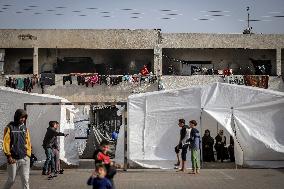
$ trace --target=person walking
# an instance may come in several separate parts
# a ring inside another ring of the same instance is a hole
[[[49,123],[49,127],[48,127],[43,141],[43,145],[42,145],[45,151],[46,157],[46,159],[42,172],[43,175],[49,175],[49,179],[53,179],[52,178],[57,176],[56,172],[55,171],[55,165],[53,149],[54,141],[57,140],[57,136],[68,136],[68,134],[60,133],[62,132],[57,132],[57,128],[59,128],[59,123],[56,121],[50,121]],[[51,165],[51,172],[52,173],[48,174],[48,168],[50,163]]]
[[[192,168],[192,172],[189,174],[194,174],[199,173],[200,165],[199,151],[200,149],[200,134],[198,130],[196,129],[197,123],[195,120],[192,120],[189,122],[191,130],[190,135],[191,154]]]
[[[3,150],[7,158],[7,162],[8,162],[7,166],[8,178],[3,188],[4,189],[10,189],[13,185],[15,181],[16,176],[17,172],[20,175],[22,183],[22,189],[29,189],[29,178],[30,166],[31,146],[30,133],[26,126],[26,121],[28,116],[24,109],[17,109],[14,115],[14,121],[9,123],[4,129],[3,146]]]

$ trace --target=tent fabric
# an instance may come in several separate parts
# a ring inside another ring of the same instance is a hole
[[[69,133],[70,135],[64,139],[64,137],[59,140],[60,150],[60,159],[69,164],[77,165],[79,159],[77,147],[72,133],[74,133],[74,122],[73,124],[74,107],[69,105],[68,106],[52,105],[33,105],[31,106],[27,106],[27,111],[28,115],[27,126],[30,130],[31,140],[33,152],[38,159],[39,163],[43,163],[46,158],[44,151],[42,147],[42,143],[46,130],[49,121],[54,120],[59,121],[61,126],[60,127],[61,132]],[[44,95],[29,93],[5,87],[0,87],[0,145],[0,165],[5,164],[7,160],[2,150],[3,134],[5,126],[12,120],[16,109],[24,109],[24,103],[48,103],[52,102],[56,103],[63,102],[70,102],[65,99],[57,96],[42,94]],[[66,113],[67,109],[70,113],[70,120],[66,120]]]
[[[221,125],[234,137],[236,148],[236,163],[261,167],[272,166],[270,162],[274,162],[273,167],[280,166],[284,163],[284,118],[283,114],[284,110],[284,93],[259,88],[219,83],[213,83],[213,84],[175,90],[153,92],[135,95],[131,95],[128,99],[128,116],[129,124],[128,140],[129,160],[133,161],[150,168],[154,167],[167,168],[173,167],[172,163],[176,158],[173,148],[178,143],[179,135],[179,129],[176,122],[180,118],[184,118],[188,121],[193,119],[198,122],[198,129],[202,132],[202,126],[200,122],[202,116],[202,112],[206,112]]]

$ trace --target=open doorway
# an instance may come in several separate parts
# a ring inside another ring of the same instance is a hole
[[[234,139],[235,137],[231,135],[223,125],[219,123],[210,115],[205,111],[202,112],[200,131],[202,139],[202,149],[201,154],[202,158],[201,159],[203,164],[203,168],[235,168],[235,143]]]
[[[124,110],[124,106],[118,105],[81,105],[75,107],[79,110],[74,119],[74,123],[76,132],[76,138],[78,146],[79,156],[80,159],[93,159],[93,154],[95,150],[99,148],[100,141],[107,140],[111,144],[109,153],[111,158],[114,159],[115,157],[118,137],[122,127],[123,123],[123,116],[122,114]]]

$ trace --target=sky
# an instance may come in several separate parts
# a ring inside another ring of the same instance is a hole
[[[284,0],[170,0],[87,0],[0,0],[0,29],[160,29],[165,33],[171,32],[176,33],[241,33],[247,26],[247,7],[249,7],[250,19],[250,23],[254,33],[277,33],[284,34]]]

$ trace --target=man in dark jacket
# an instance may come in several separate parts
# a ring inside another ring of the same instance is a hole
[[[185,120],[183,119],[179,119],[179,124],[177,125],[181,128],[180,133],[180,139],[178,144],[175,148],[175,151],[177,155],[177,159],[178,161],[176,165],[175,163],[175,166],[179,166],[180,165],[179,152],[181,148],[182,150],[181,156],[182,160],[182,165],[180,170],[179,171],[185,172],[186,168],[186,156],[189,144],[188,139],[189,141],[190,135],[190,128],[186,125],[185,124]]]
[[[18,109],[15,113],[14,118],[14,122],[10,122],[4,131],[3,146],[3,150],[7,158],[8,166],[7,164],[8,179],[5,185],[4,184],[4,189],[10,189],[15,181],[16,175],[18,171],[20,176],[21,176],[22,186],[25,189],[29,189],[29,178],[30,164],[31,148],[31,144],[29,130],[27,129],[25,124],[28,116],[26,112],[22,109]]]
[[[56,136],[68,136],[68,134],[60,133],[62,132],[57,132],[57,128],[59,127],[59,123],[56,121],[50,121],[49,123],[49,127],[48,127],[43,141],[43,145],[42,145],[45,151],[46,156],[46,160],[44,165],[42,174],[45,175],[49,174],[47,173],[49,164],[51,164],[51,171],[53,174],[52,176],[50,173],[49,178],[55,177],[57,176],[55,172],[55,165],[54,160],[53,147],[55,140],[57,140]]]

